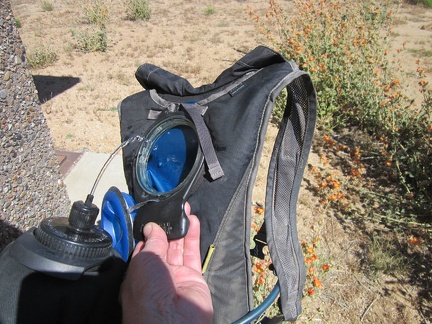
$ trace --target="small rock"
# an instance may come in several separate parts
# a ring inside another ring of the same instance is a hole
[[[4,75],[3,80],[6,81],[10,80],[10,75],[11,75],[10,71],[6,71],[6,73]]]

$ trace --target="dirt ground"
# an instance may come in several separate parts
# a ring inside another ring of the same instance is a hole
[[[111,152],[120,144],[117,105],[122,98],[142,90],[134,76],[137,67],[144,63],[152,63],[186,78],[195,86],[211,83],[221,72],[253,48],[267,41],[257,33],[247,14],[248,4],[258,10],[267,8],[267,1],[227,0],[223,1],[185,0],[150,0],[152,13],[149,21],[126,21],[122,0],[108,0],[110,20],[108,26],[108,48],[106,52],[83,53],[74,49],[72,31],[79,29],[83,24],[81,1],[63,0],[53,0],[54,11],[43,11],[39,0],[11,0],[14,13],[21,23],[20,34],[28,53],[46,45],[58,54],[59,60],[50,66],[32,71],[49,127],[57,149],[75,151]],[[387,275],[371,278],[362,271],[365,237],[353,224],[318,212],[318,200],[309,189],[309,183],[315,181],[307,170],[298,205],[298,224],[300,241],[309,241],[316,235],[322,237],[319,255],[334,266],[324,279],[320,293],[303,299],[303,313],[297,322],[354,323],[427,323],[432,315],[431,301],[421,300],[422,287],[405,276]],[[414,73],[417,56],[422,54],[422,65],[432,74],[432,57],[423,53],[432,48],[432,10],[426,10],[422,7],[404,4],[397,9],[391,47],[394,52],[404,44],[406,49],[400,57],[408,72]],[[257,180],[256,200],[262,200],[265,177],[261,171]],[[312,151],[309,161],[311,165],[320,165],[319,156]],[[261,159],[264,166],[271,153],[270,148],[266,148]],[[211,14],[204,13],[210,6],[216,10]],[[288,8],[293,6],[292,2],[280,1]],[[273,127],[269,132],[273,135],[277,132]]]

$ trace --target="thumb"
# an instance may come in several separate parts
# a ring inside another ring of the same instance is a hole
[[[142,252],[151,252],[159,256],[164,260],[166,259],[166,255],[168,248],[168,242],[166,234],[164,230],[160,226],[155,223],[150,222],[146,224],[143,230],[143,233],[146,240]]]

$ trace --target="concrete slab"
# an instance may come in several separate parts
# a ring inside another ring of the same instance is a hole
[[[78,200],[85,200],[87,196],[90,192],[97,177],[104,164],[111,154],[96,153],[92,152],[84,152],[77,162],[75,164],[68,172],[63,180],[67,188],[67,192],[72,203]],[[93,202],[101,209],[102,199],[111,186],[116,186],[120,191],[128,193],[128,191],[123,171],[123,166],[121,153],[118,153],[107,167],[95,191]]]

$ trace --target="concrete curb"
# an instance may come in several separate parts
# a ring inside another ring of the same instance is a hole
[[[90,192],[99,173],[105,163],[109,159],[110,154],[88,152],[84,152],[76,163],[67,172],[63,180],[66,186],[68,195],[72,203],[78,200],[85,200],[87,196]],[[108,191],[110,187],[115,186],[121,191],[127,193],[128,191],[123,171],[122,155],[120,153],[114,157],[114,158],[108,166],[101,178],[100,182],[96,188],[93,201],[100,210],[104,195]]]

